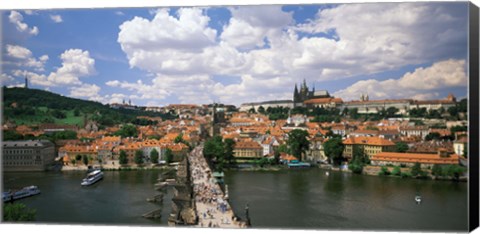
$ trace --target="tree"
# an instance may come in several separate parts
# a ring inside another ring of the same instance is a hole
[[[288,147],[286,144],[283,144],[278,147],[278,152],[281,153],[287,153],[289,152]]]
[[[348,167],[353,173],[358,174],[362,174],[363,170],[363,166],[364,167],[362,163],[358,161],[358,159],[356,160],[352,160],[349,165]]]
[[[150,155],[150,159],[152,163],[157,164],[158,162],[159,157],[159,153],[155,148],[151,150]]]
[[[436,132],[430,132],[430,133],[426,135],[425,140],[428,141],[435,140],[439,140],[441,138],[440,133]]]
[[[126,124],[122,126],[121,129],[114,133],[114,135],[120,136],[124,138],[129,137],[137,137],[137,130],[135,126],[131,124]]]
[[[79,109],[75,108],[74,111],[74,116],[76,117],[80,116],[80,112]]]
[[[142,159],[144,159],[143,154],[141,150],[137,150],[136,152],[135,150],[134,162],[138,165],[143,164],[144,160]]]
[[[71,159],[70,161],[74,166],[76,164],[76,160],[75,159]]]
[[[437,176],[441,176],[443,175],[442,171],[442,167],[438,164],[435,164],[432,168],[431,173],[432,175]]]
[[[411,169],[411,174],[412,176],[416,176],[422,173],[420,172],[422,171],[421,168],[420,163],[416,162],[412,168]]]
[[[171,163],[173,160],[173,154],[171,149],[167,148],[165,152],[165,159],[166,163]]]
[[[13,203],[9,204],[4,204],[3,209],[3,221],[16,221],[14,222],[20,221],[18,222],[27,221],[34,221],[35,219],[36,214],[36,210],[27,208],[25,204],[19,203]]]
[[[229,164],[232,164],[234,160],[234,151],[235,141],[232,139],[225,139],[224,142],[224,157],[225,161]]]
[[[87,166],[89,162],[88,156],[87,155],[83,155],[82,158],[83,164]]]
[[[119,163],[122,165],[124,165],[128,163],[128,160],[126,152],[124,150],[120,150],[119,159]]]
[[[358,119],[359,118],[358,109],[359,108],[353,108],[349,110],[349,113],[350,117],[354,119]]]
[[[78,154],[77,154],[75,158],[76,161],[80,161],[82,159],[82,155]]]
[[[264,107],[262,106],[261,105],[258,109],[258,112],[262,114],[265,114],[266,112]]]
[[[178,134],[176,138],[175,136],[174,143],[178,143],[176,144],[183,142],[183,135],[181,132],[179,135]]]
[[[336,137],[330,139],[323,144],[325,154],[328,158],[331,164],[335,164],[337,165],[343,160],[343,156],[344,146],[341,138]]]
[[[307,138],[308,136],[308,132],[304,130],[296,129],[288,133],[288,137],[287,144],[293,156],[297,157],[300,161],[302,157],[302,155],[305,151],[309,149],[310,142],[309,142]]]
[[[401,176],[401,170],[399,166],[395,166],[392,171],[391,174],[395,176]]]
[[[407,152],[409,148],[408,144],[407,144],[404,142],[397,142],[396,145],[396,150],[394,151],[398,152],[402,152],[401,153]]]
[[[216,136],[211,139],[207,140],[204,145],[203,153],[206,158],[210,160],[216,159],[217,161],[221,158],[223,158],[224,148],[222,140],[222,137],[218,136]]]
[[[380,172],[379,170],[378,175],[390,175],[390,172],[386,166],[382,166]]]
[[[280,162],[280,153],[278,150],[274,152],[274,164],[279,164]]]
[[[394,107],[390,107],[386,109],[386,117],[394,117],[399,110],[399,109]]]

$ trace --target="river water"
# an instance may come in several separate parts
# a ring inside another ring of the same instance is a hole
[[[445,181],[420,180],[357,175],[348,173],[332,172],[327,176],[324,170],[316,168],[310,169],[286,170],[275,172],[262,172],[230,171],[226,173],[225,181],[228,185],[230,201],[237,215],[245,218],[245,205],[248,203],[251,222],[253,227],[260,228],[343,230],[381,230],[466,231],[468,223],[467,183],[460,183]],[[418,192],[424,198],[420,205],[415,203],[414,198]]]
[[[331,171],[328,177],[324,170],[316,168],[311,169],[289,170],[270,172],[227,171],[225,181],[228,185],[231,204],[239,217],[245,217],[245,206],[248,202],[251,221],[253,228],[311,229],[334,230],[407,230],[442,231],[467,231],[467,206],[467,183],[458,183],[446,181],[417,180],[356,175]],[[168,189],[163,204],[146,203],[146,199],[160,193],[153,189],[160,171],[106,171],[103,180],[89,187],[80,187],[81,179],[85,176],[85,172],[48,172],[26,173],[3,173],[4,188],[16,188],[31,185],[38,185],[43,194],[21,200],[26,205],[37,210],[37,222],[46,223],[101,224],[151,226],[167,226],[166,221],[171,210],[172,191]],[[163,207],[161,220],[142,219],[141,214]],[[418,205],[414,202],[414,197],[418,192],[423,198],[422,204]]]
[[[167,191],[162,203],[150,203],[145,200],[161,193],[154,189],[154,185],[157,181],[160,171],[104,171],[104,179],[88,187],[80,186],[81,181],[85,176],[87,172],[43,172],[21,173],[3,173],[4,189],[19,188],[30,185],[37,185],[42,194],[17,201],[25,204],[29,207],[37,209],[36,221],[42,223],[71,224],[96,224],[129,225],[139,225],[143,226],[160,225],[166,226],[168,217],[171,210],[171,201],[172,193],[171,189]],[[162,215],[160,220],[151,220],[140,217],[144,214],[155,209],[162,209]]]

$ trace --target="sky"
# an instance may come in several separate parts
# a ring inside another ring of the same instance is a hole
[[[408,3],[374,3],[236,6],[84,9],[24,10],[2,10],[1,77],[2,86],[23,86],[25,77],[29,78],[29,88],[48,90],[66,96],[105,103],[120,103],[124,100],[138,106],[164,106],[172,103],[205,104],[215,102],[237,105],[248,102],[292,99],[294,86],[305,80],[308,86],[317,90],[327,90],[331,94],[344,100],[358,100],[362,94],[368,94],[371,99],[444,99],[450,92],[460,98],[467,96],[468,34],[468,2],[412,2]]]

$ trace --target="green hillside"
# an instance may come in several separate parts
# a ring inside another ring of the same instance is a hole
[[[122,123],[133,122],[137,116],[153,116],[165,118],[174,118],[174,116],[138,110],[113,109],[106,105],[96,102],[66,97],[58,94],[42,90],[35,89],[13,88],[8,88],[2,87],[3,95],[3,122],[10,121],[19,124],[33,125],[45,123],[67,124],[71,124],[83,127],[86,120],[94,120],[104,126],[109,126]]]

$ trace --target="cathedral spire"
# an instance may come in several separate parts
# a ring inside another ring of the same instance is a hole
[[[294,92],[293,97],[293,101],[296,102],[298,98],[299,94],[297,86],[297,84],[295,84]]]

